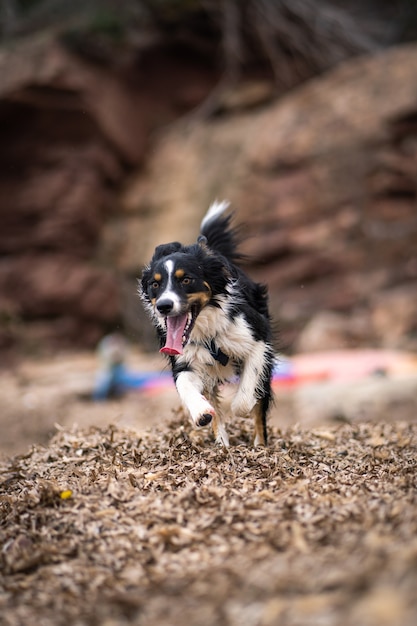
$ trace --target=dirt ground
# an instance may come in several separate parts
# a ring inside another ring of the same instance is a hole
[[[21,359],[12,366],[0,370],[0,458],[27,452],[32,444],[46,444],[58,428],[87,428],[91,426],[105,427],[112,425],[140,432],[157,428],[170,419],[179,406],[178,396],[169,376],[165,360],[159,355],[144,354],[132,349],[126,358],[126,367],[134,373],[154,373],[153,386],[128,393],[118,399],[97,403],[91,400],[99,363],[96,355],[92,352],[55,353],[49,356]],[[269,423],[280,428],[299,426],[304,429],[343,422],[356,423],[363,421],[402,421],[413,422],[417,420],[417,357],[411,354],[411,361],[400,353],[388,376],[375,375],[345,380],[319,381],[318,384],[302,384],[296,387],[283,385],[274,388],[276,400],[270,414]],[[233,385],[222,390],[227,404],[233,393]],[[361,366],[350,364],[349,369]],[[313,355],[313,364],[319,356]]]
[[[126,366],[133,372],[154,372],[156,385],[151,388],[130,392],[119,398],[101,402],[92,402],[91,397],[99,365],[96,355],[92,352],[57,353],[49,357],[20,359],[12,368],[0,370],[0,458],[26,452],[32,444],[41,443],[46,444],[58,428],[63,428],[116,425],[141,432],[149,428],[153,429],[170,419],[179,406],[178,396],[169,376],[165,360],[159,355],[153,356],[131,351]],[[283,390],[279,400],[273,408],[270,420],[272,424],[289,425],[294,424],[294,410],[291,404],[292,396]]]
[[[266,626],[272,625],[415,626],[417,621],[417,425],[414,414],[399,422],[394,411],[373,421],[360,415],[356,421],[336,419],[289,426],[277,407],[271,419],[269,447],[252,449],[252,425],[242,419],[230,424],[231,449],[215,448],[209,431],[194,431],[175,408],[178,404],[173,388],[131,395],[120,402],[94,404],[86,400],[91,390],[95,363],[89,355],[75,355],[69,367],[58,359],[38,364],[26,363],[2,378],[4,435],[0,493],[0,624],[7,626],[127,625]],[[65,380],[60,393],[46,380]],[[288,397],[281,393],[281,405],[291,407]],[[35,436],[43,442],[30,445]]]

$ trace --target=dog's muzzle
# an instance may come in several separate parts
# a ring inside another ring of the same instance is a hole
[[[173,310],[174,306],[174,302],[172,300],[168,299],[162,299],[158,301],[157,300],[156,307],[158,311],[161,315],[166,316],[170,314]]]

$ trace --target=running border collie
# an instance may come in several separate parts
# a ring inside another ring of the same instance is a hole
[[[234,416],[253,416],[255,427],[254,445],[267,445],[267,414],[272,400],[271,381],[274,357],[267,290],[263,284],[253,282],[237,264],[244,258],[238,252],[237,230],[231,227],[231,214],[224,215],[229,203],[216,201],[210,207],[201,224],[201,233],[195,244],[185,246],[177,241],[157,246],[150,262],[144,269],[140,284],[141,298],[156,328],[161,347],[160,352],[168,356],[179,397],[196,427],[202,427],[211,423],[216,441],[225,446],[230,445],[219,400],[219,385],[238,377],[238,388],[230,407]]]

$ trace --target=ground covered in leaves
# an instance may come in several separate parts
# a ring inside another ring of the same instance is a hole
[[[49,444],[1,463],[1,525],[0,622],[6,626],[34,624],[49,626],[185,624],[203,626],[281,625],[414,626],[417,622],[417,425],[408,423],[382,424],[341,424],[306,432],[297,428],[272,432],[268,449],[253,449],[250,445],[250,425],[241,419],[231,427],[231,450],[214,447],[208,432],[195,433],[177,416],[161,430],[142,435],[115,428],[59,431]]]

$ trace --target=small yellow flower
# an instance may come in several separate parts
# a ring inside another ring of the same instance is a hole
[[[72,497],[73,491],[68,489],[60,492],[60,497],[62,500],[66,500]]]

